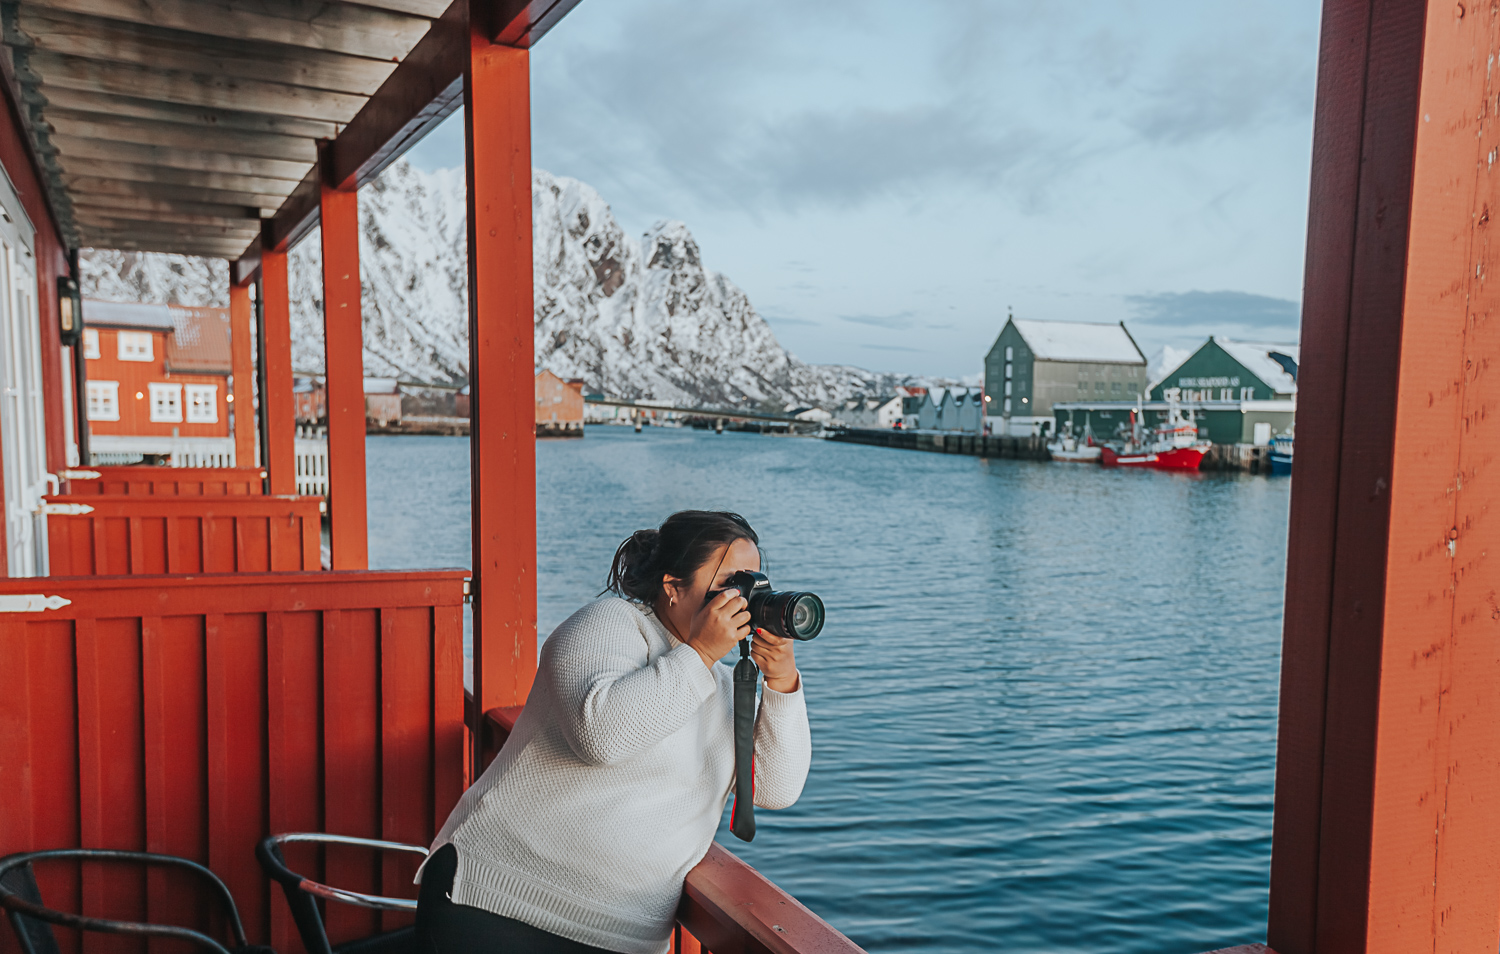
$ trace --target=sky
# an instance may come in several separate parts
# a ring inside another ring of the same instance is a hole
[[[1193,347],[1209,335],[1291,343],[1298,338],[1319,12],[1314,0],[1089,0],[1067,4],[1014,0],[925,0],[920,4],[859,0],[584,0],[532,50],[533,163],[596,187],[627,231],[638,235],[658,219],[681,219],[697,238],[705,263],[742,287],[784,345],[803,360],[920,374],[972,376],[1009,314],[1043,320],[1124,321],[1148,356],[1162,346]],[[462,165],[462,122],[456,115],[412,149],[408,158],[426,170]]]

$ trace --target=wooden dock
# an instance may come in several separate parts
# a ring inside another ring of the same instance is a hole
[[[1048,461],[1050,457],[1045,447],[1046,439],[1041,437],[1020,437],[986,436],[972,433],[850,428],[829,433],[828,440],[938,453],[959,454],[991,458],[1009,458]]]

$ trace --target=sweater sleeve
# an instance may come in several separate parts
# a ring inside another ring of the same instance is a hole
[[[548,681],[557,703],[561,731],[575,755],[590,765],[616,764],[658,743],[687,724],[716,692],[716,679],[689,645],[679,645],[650,662],[645,641],[633,617],[634,610],[619,601],[603,600],[558,627],[545,643],[537,678]]]
[[[810,767],[811,741],[801,674],[795,692],[782,693],[763,687],[755,734],[755,805],[767,809],[779,809],[791,806],[799,798]]]

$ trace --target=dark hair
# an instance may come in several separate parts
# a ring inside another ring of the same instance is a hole
[[[644,603],[653,603],[662,592],[664,576],[685,580],[706,563],[716,549],[745,538],[758,546],[758,537],[744,517],[732,512],[688,510],[676,512],[667,518],[658,529],[637,530],[616,549],[605,589],[626,598]]]

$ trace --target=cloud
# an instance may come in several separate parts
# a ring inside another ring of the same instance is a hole
[[[925,353],[930,349],[924,349],[905,346],[863,343],[859,346],[864,349],[873,350],[912,353]]]
[[[812,320],[787,316],[763,314],[762,317],[769,323],[780,326],[816,326],[821,323]]]
[[[907,329],[913,327],[915,315],[910,311],[904,311],[893,314],[887,315],[839,315],[841,320],[853,323],[889,329]]]
[[[1124,295],[1125,304],[1135,312],[1135,319],[1129,324],[1138,328],[1144,326],[1150,337],[1180,341],[1192,338],[1205,338],[1211,334],[1243,339],[1293,341],[1299,336],[1300,304],[1290,300],[1238,291],[1195,291]]]

